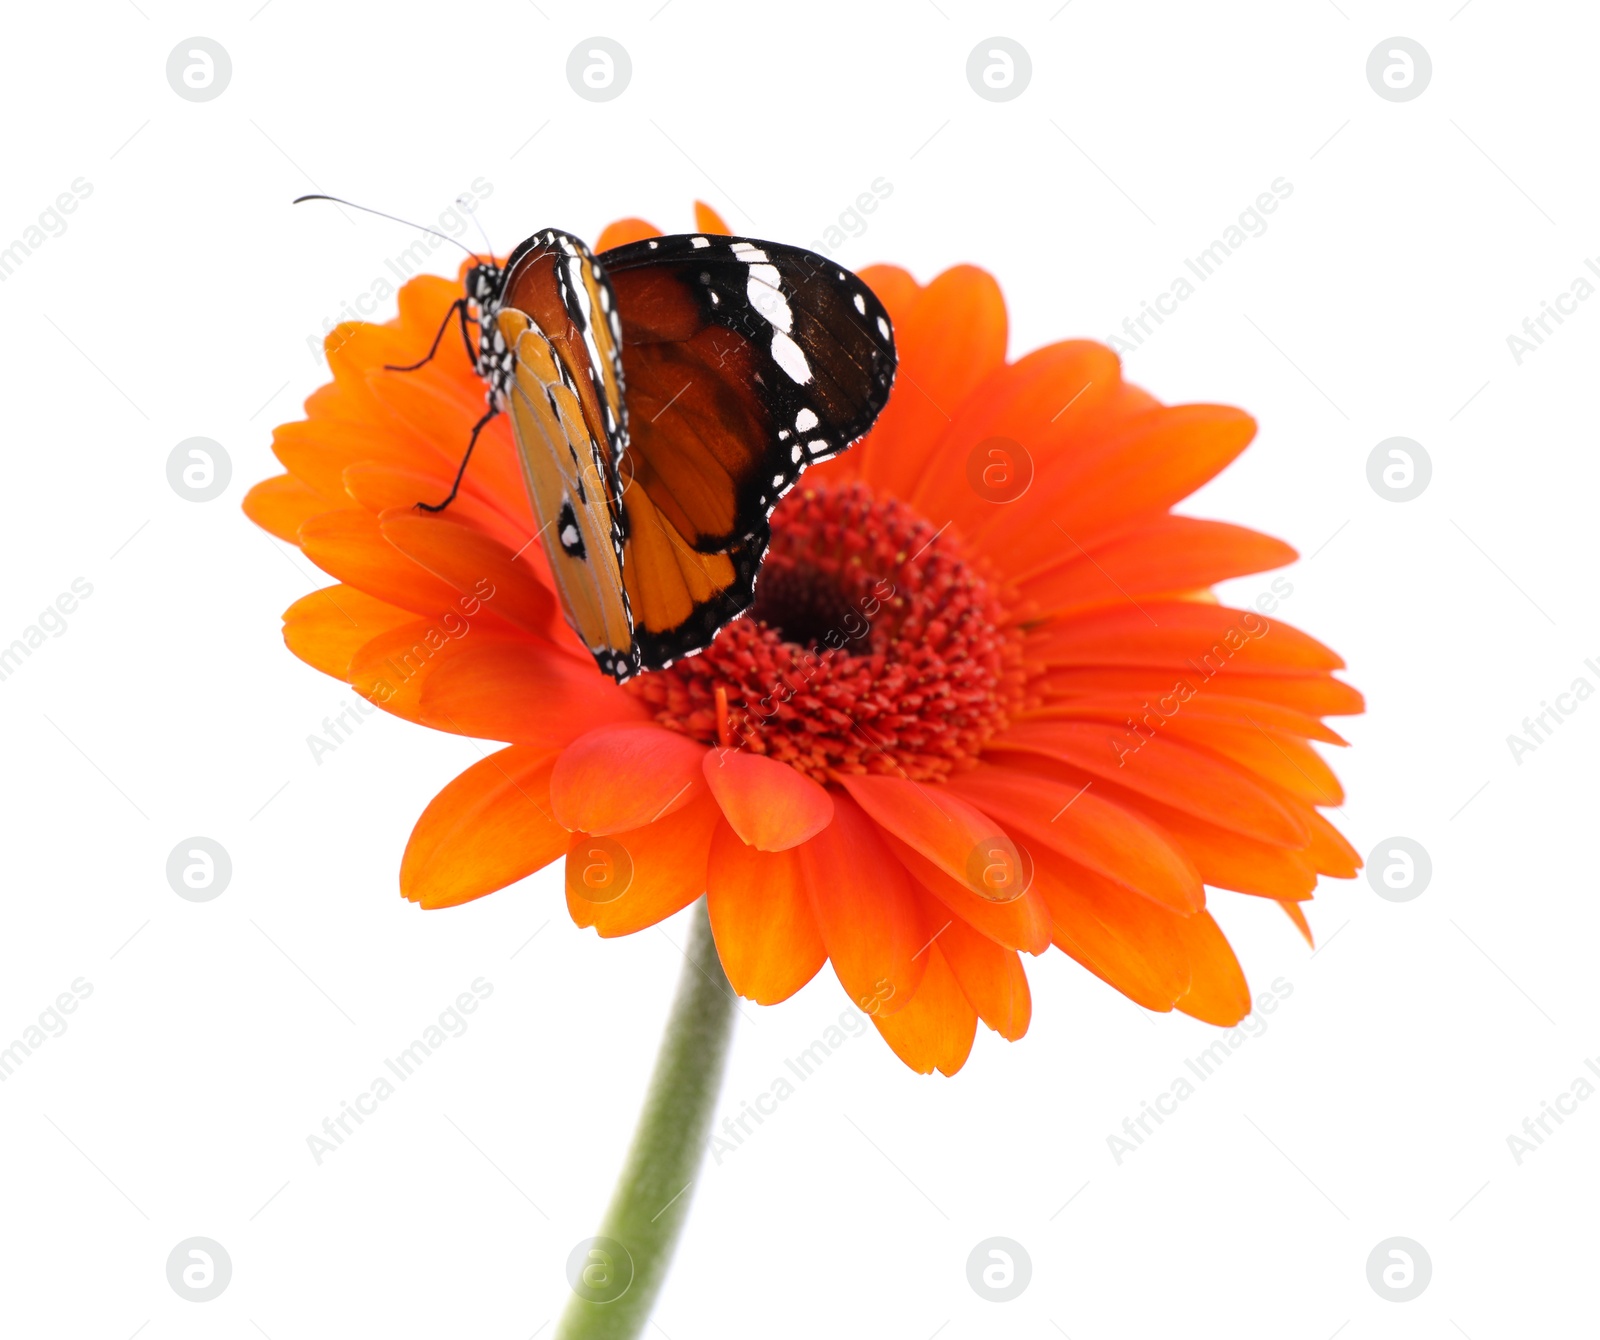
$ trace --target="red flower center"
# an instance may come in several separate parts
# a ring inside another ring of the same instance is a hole
[[[860,483],[841,487],[804,483],[786,498],[773,515],[773,537],[749,615],[730,624],[702,654],[631,681],[625,686],[653,708],[660,723],[710,744],[722,740],[777,759],[822,782],[843,774],[874,773],[934,781],[972,763],[1022,699],[1019,632],[1008,623],[997,585],[964,555],[958,541],[894,498],[879,498]]]

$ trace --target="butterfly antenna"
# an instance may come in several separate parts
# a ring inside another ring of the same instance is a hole
[[[481,262],[483,258],[455,238],[430,227],[420,225],[377,209],[356,204],[347,200],[329,195],[317,193],[304,195],[295,199],[292,203],[296,204],[316,200],[324,200],[388,219],[433,235],[458,246],[476,261]]]
[[[471,218],[485,244],[488,253],[491,258],[496,254],[492,243],[488,237],[485,229],[468,196],[463,195],[456,198],[456,202]]]

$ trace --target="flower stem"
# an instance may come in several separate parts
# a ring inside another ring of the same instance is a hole
[[[633,1141],[599,1232],[600,1240],[577,1263],[578,1282],[554,1340],[632,1340],[641,1333],[663,1282],[689,1208],[693,1183],[702,1161],[713,1109],[721,1087],[735,1012],[735,996],[722,969],[712,936],[705,899],[694,906],[686,959]]]

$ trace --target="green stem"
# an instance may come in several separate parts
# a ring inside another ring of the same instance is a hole
[[[717,957],[704,898],[694,906],[686,958],[650,1084],[629,1151],[598,1236],[609,1241],[594,1242],[567,1268],[577,1284],[554,1340],[632,1340],[642,1332],[662,1284],[687,1213],[707,1141],[713,1108],[720,1090],[735,1013],[735,997]]]

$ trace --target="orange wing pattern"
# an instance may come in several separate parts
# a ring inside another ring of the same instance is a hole
[[[545,548],[566,614],[605,672],[620,680],[702,650],[722,626],[749,608],[770,535],[770,512],[807,466],[841,452],[868,430],[887,400],[896,365],[892,333],[886,310],[857,276],[811,253],[774,243],[706,236],[657,237],[595,256],[575,236],[548,229],[522,243],[503,269],[478,267],[467,290],[480,311],[479,371],[489,380],[496,407],[510,416]]]

